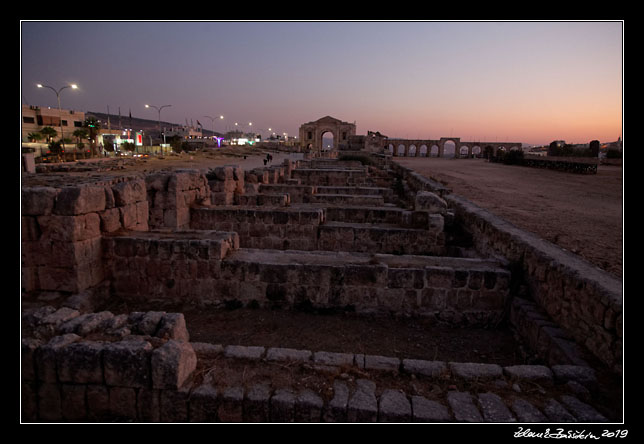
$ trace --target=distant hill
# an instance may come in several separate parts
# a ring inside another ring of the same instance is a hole
[[[134,116],[130,119],[129,114],[122,115],[120,117],[120,128],[130,128],[135,131],[157,131],[159,123],[157,120],[139,118]],[[101,123],[102,128],[107,128],[108,114],[100,112],[88,111],[87,110],[86,115],[90,114],[96,117]],[[113,129],[119,129],[119,118],[118,114],[110,114],[109,117],[110,127]],[[181,126],[182,124],[161,121],[161,127],[173,127]],[[213,132],[204,128],[203,129],[203,136],[212,136]],[[214,134],[218,136],[222,136],[222,133],[215,132]]]

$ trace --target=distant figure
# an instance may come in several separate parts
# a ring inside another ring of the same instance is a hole
[[[267,162],[267,159],[263,159],[264,166],[266,166]]]

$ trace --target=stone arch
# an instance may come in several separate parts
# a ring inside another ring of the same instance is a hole
[[[438,145],[437,144],[433,144],[430,149],[429,156],[430,157],[440,157],[440,149]]]
[[[401,143],[401,144],[398,145],[396,149],[396,156],[405,156],[406,149],[405,145]]]
[[[446,140],[443,144],[442,156],[448,158],[457,157],[457,146],[456,142],[450,139],[451,140]]]
[[[459,157],[470,157],[470,148],[466,145],[461,145],[459,149]]]
[[[427,157],[428,155],[428,148],[426,144],[422,144],[419,149],[419,156],[422,157]]]
[[[476,145],[472,147],[472,155],[476,157],[480,157],[482,152],[482,150],[480,146],[478,145]]]
[[[510,151],[514,151],[521,150],[520,147],[519,147],[515,145],[513,145],[510,149]]]
[[[393,155],[394,155],[394,145],[390,143],[387,148],[390,154]]]
[[[322,151],[337,150],[338,146],[338,142],[337,131],[332,129],[321,129],[319,137],[320,138],[319,143],[319,147],[320,145]],[[325,135],[327,135],[330,134],[333,140],[333,144],[329,147],[324,143]]]
[[[411,144],[408,149],[407,156],[414,157],[418,156],[417,155],[417,149],[415,144]]]

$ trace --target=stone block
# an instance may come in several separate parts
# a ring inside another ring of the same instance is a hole
[[[193,390],[190,394],[189,402],[190,422],[197,422],[201,423],[206,422],[217,422],[219,419],[217,412],[219,407],[218,393],[215,388],[208,384],[203,384]]]
[[[120,420],[133,420],[137,418],[136,399],[136,391],[134,388],[120,387],[109,387],[109,405],[110,415]]]
[[[348,401],[347,410],[347,422],[376,422],[377,420],[378,409],[377,400],[375,393],[376,384],[371,381],[362,379],[358,379],[356,382],[357,387],[355,391]]]
[[[467,392],[451,391],[447,393],[447,400],[454,414],[455,420],[459,422],[483,422],[483,418],[476,406],[471,395]]]
[[[544,414],[545,414],[550,422],[576,422],[575,417],[558,402],[553,399],[549,399],[545,405],[543,409]]]
[[[325,422],[347,422],[347,411],[349,395],[349,389],[347,385],[344,381],[336,380],[335,379],[333,387],[333,397],[329,402],[323,413],[323,418]]]
[[[364,360],[364,368],[371,370],[377,370],[394,372],[398,372],[400,365],[400,359],[392,357],[388,357],[373,355],[365,355]]]
[[[277,389],[270,400],[270,421],[272,422],[283,423],[294,422],[295,414],[295,410],[296,394],[290,389]]]
[[[104,187],[100,186],[84,185],[79,186],[69,186],[61,188],[56,199],[54,213],[61,215],[70,216],[102,211],[106,209],[106,197]]]
[[[404,359],[402,362],[402,368],[404,372],[420,375],[436,378],[443,374],[447,371],[447,364],[442,361],[432,361],[409,359]]]
[[[229,358],[248,359],[253,360],[257,360],[261,359],[265,352],[265,348],[260,346],[241,346],[231,345],[224,348],[224,355]]]
[[[247,391],[244,401],[244,422],[268,422],[270,418],[270,406],[271,390],[269,386],[264,384],[257,384],[250,387]]]
[[[150,359],[152,351],[152,346],[148,341],[125,340],[108,344],[104,348],[103,357],[105,381],[107,385],[123,387],[144,388],[149,387],[151,380]]]
[[[109,399],[109,388],[103,384],[95,385],[91,384],[87,386],[86,394],[87,408],[87,417],[91,420],[99,420],[107,418],[110,412]]]
[[[141,179],[137,179],[118,183],[112,187],[112,190],[116,206],[124,206],[139,202],[146,200],[147,195],[145,182]]]
[[[49,215],[53,213],[56,197],[60,191],[58,189],[50,187],[23,187],[21,190],[21,210],[23,216],[28,216]]]
[[[318,351],[313,354],[313,361],[317,364],[333,366],[349,366],[353,365],[354,361],[354,355],[349,353],[342,353],[332,352]]]
[[[572,412],[579,422],[593,422],[595,423],[608,422],[607,418],[605,417],[591,406],[581,401],[576,397],[568,395],[563,395],[559,398],[565,406]]]
[[[35,359],[36,349],[42,344],[40,340],[29,338],[23,338],[21,341],[21,376],[23,381],[32,381],[36,380],[36,374]]]
[[[452,420],[447,407],[435,401],[426,399],[426,398],[419,396],[411,396],[412,412],[412,416],[413,422],[448,422]]]
[[[161,422],[188,422],[189,406],[189,401],[190,387],[183,387],[178,390],[159,390],[160,410],[159,418]]]
[[[61,410],[63,418],[70,421],[77,421],[85,419],[87,416],[86,401],[86,385],[62,384],[61,387]]]
[[[154,350],[151,355],[152,380],[153,388],[162,389],[178,389],[184,384],[196,369],[197,359],[196,355],[190,343],[177,341],[170,339],[164,345]]]
[[[42,234],[42,239],[69,242],[81,241],[94,238],[101,235],[100,224],[100,216],[96,213],[90,213],[86,214],[69,216],[56,215],[42,216],[36,217]]]
[[[511,409],[517,417],[519,422],[547,422],[548,420],[544,414],[538,409],[528,401],[521,399],[517,399],[511,404]]]
[[[89,341],[84,342],[76,342],[62,348],[58,351],[56,355],[59,380],[62,382],[67,382],[81,384],[103,384],[103,374],[102,355],[104,344],[99,342]]]
[[[317,394],[310,390],[306,389],[299,392],[296,397],[294,420],[299,423],[310,422],[320,422],[324,403],[322,399]]]
[[[572,365],[554,365],[551,367],[556,383],[565,383],[572,380],[577,382],[590,389],[595,388],[597,383],[597,379],[594,371],[591,367]]]
[[[161,413],[160,410],[160,396],[161,390],[143,388],[137,389],[137,416],[139,421],[150,422],[159,422]]]
[[[512,379],[522,381],[531,381],[543,383],[553,382],[553,373],[548,367],[540,365],[518,365],[514,366],[507,366],[502,369],[505,375]]]
[[[398,423],[405,422],[411,422],[412,416],[412,408],[410,402],[407,397],[403,392],[397,390],[385,389],[381,395],[379,401],[379,407],[378,422],[394,422]]]
[[[269,348],[266,353],[266,359],[269,361],[297,361],[301,362],[311,360],[312,352],[308,350],[301,350],[286,348]]]
[[[79,336],[74,334],[67,334],[53,337],[48,343],[37,348],[34,352],[34,360],[36,367],[38,379],[43,382],[50,383],[55,383],[58,381],[56,363],[56,357],[58,350],[81,339]]]
[[[38,416],[40,420],[47,421],[57,421],[62,419],[62,415],[61,394],[59,385],[54,383],[44,383],[39,385],[38,390]]]
[[[500,397],[493,393],[482,393],[478,395],[478,401],[485,421],[494,423],[505,422],[516,422],[516,420],[513,416],[510,411],[505,405]]]
[[[415,202],[415,211],[424,210],[434,213],[445,213],[447,210],[447,205],[446,201],[436,194],[428,191],[420,191],[416,193]]]
[[[467,380],[480,380],[501,378],[503,375],[503,371],[501,366],[494,364],[472,363],[456,363],[450,362],[449,366],[452,373],[455,377]]]
[[[158,337],[166,339],[171,339],[188,342],[189,340],[189,333],[187,329],[184,315],[181,313],[166,313],[161,318],[158,329],[155,335]]]

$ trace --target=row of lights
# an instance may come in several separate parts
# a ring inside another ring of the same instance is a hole
[[[45,85],[39,83],[37,86],[39,88],[48,88],[52,90],[56,94],[58,103],[59,113],[62,115],[60,100],[60,94],[64,89],[69,88],[74,89],[78,89],[78,86],[76,84],[72,84],[66,85],[57,90],[53,87]],[[158,107],[154,105],[145,104],[145,108],[153,108],[157,110],[158,114],[158,121],[159,131],[161,132],[160,118],[162,109],[173,105],[165,105]],[[60,122],[61,130],[61,140],[63,140],[63,150],[64,148],[64,139],[62,123],[62,118]],[[214,124],[215,118],[208,116],[203,116],[212,120],[213,132],[214,134]],[[220,114],[219,119],[223,121],[224,116]],[[249,122],[247,126],[252,127],[252,122]],[[272,128],[268,128],[268,132],[272,132]],[[235,122],[234,125],[239,126],[238,122]],[[165,142],[165,133],[164,135],[164,144]],[[287,135],[284,132],[283,135]]]

